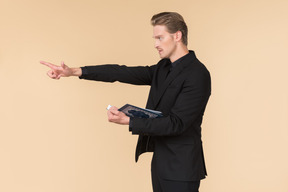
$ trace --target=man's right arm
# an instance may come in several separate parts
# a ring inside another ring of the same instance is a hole
[[[60,66],[55,65],[51,63],[43,61],[40,61],[40,63],[47,66],[51,69],[47,73],[48,76],[53,79],[60,79],[61,77],[65,77],[76,76],[82,79],[100,81],[109,82],[113,82],[118,81],[123,83],[127,83],[137,85],[151,85],[152,80],[154,72],[156,65],[148,66],[128,67],[124,65],[105,65],[87,66],[79,68],[71,68],[66,65],[62,62]]]
[[[113,64],[107,64],[105,65],[101,65],[89,66],[81,67],[82,71],[82,75],[78,78],[82,79],[99,81],[108,82],[113,82],[118,81],[124,83],[132,84],[137,85],[151,85],[152,80],[154,72],[156,68],[156,65],[150,66],[129,66]]]

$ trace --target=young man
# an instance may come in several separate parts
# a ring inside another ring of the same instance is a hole
[[[193,51],[189,51],[187,47],[187,36],[188,30],[185,22],[182,16],[174,12],[163,12],[153,16],[151,20],[153,27],[153,36],[155,40],[155,47],[158,51],[161,59],[157,65],[149,66],[130,67],[117,65],[107,65],[89,66],[78,68],[70,68],[62,62],[60,67],[46,62],[40,62],[52,69],[48,72],[48,76],[54,79],[59,79],[62,77],[77,76],[82,79],[110,82],[116,81],[138,85],[149,85],[151,86],[146,108],[160,111],[163,113],[163,117],[153,119],[129,117],[120,111],[115,107],[110,108],[108,112],[108,120],[118,124],[129,125],[129,130],[134,134],[139,135],[136,151],[136,163],[141,154],[145,152],[154,152],[151,166],[153,190],[155,192],[197,192],[200,184],[200,180],[205,178],[206,174],[201,137],[201,124],[206,105],[211,93],[211,84],[210,75],[207,69],[196,57]]]

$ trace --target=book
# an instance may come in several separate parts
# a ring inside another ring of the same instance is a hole
[[[162,112],[148,109],[141,108],[130,104],[127,104],[118,109],[118,110],[124,113],[128,116],[130,117],[147,118],[154,118],[163,117]],[[108,107],[107,110],[109,107],[108,105]]]

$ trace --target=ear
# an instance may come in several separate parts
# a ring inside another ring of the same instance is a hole
[[[181,31],[177,31],[175,34],[175,39],[177,42],[181,42],[182,38],[182,32]]]

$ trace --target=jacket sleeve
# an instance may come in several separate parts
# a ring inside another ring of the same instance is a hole
[[[152,80],[154,71],[157,65],[149,66],[128,67],[124,65],[109,64],[111,65],[107,65],[89,66],[81,67],[82,71],[82,75],[78,78],[82,79],[99,81],[108,82],[113,82],[118,81],[123,83],[127,83],[137,85],[151,85]]]
[[[150,119],[130,118],[129,128],[132,132],[132,134],[141,134],[153,136],[158,136],[179,135],[186,131],[192,127],[200,127],[202,121],[202,117],[211,92],[211,83],[210,76],[209,72],[205,73],[201,72],[190,74],[192,78],[188,78],[183,85],[181,90],[173,106],[167,116],[160,118]]]

